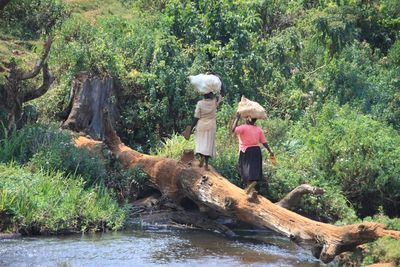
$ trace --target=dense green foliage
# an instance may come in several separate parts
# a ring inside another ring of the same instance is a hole
[[[5,216],[10,222],[6,225],[2,225],[1,231],[8,230],[17,231],[24,234],[53,233],[65,233],[73,231],[106,230],[107,228],[114,229],[118,229],[123,226],[125,219],[125,214],[123,210],[119,208],[117,202],[110,197],[107,191],[95,189],[84,189],[84,183],[82,179],[78,177],[65,177],[64,173],[39,171],[33,173],[29,170],[13,164],[4,165],[0,163],[0,216]]]
[[[174,158],[179,158],[183,150],[195,147],[193,138],[187,142],[178,134],[191,122],[196,102],[200,97],[188,83],[188,75],[206,72],[218,73],[226,85],[228,93],[218,112],[217,157],[210,162],[221,174],[237,185],[242,185],[237,169],[237,139],[228,132],[241,94],[267,107],[269,119],[258,123],[266,131],[266,135],[278,159],[279,165],[274,168],[264,155],[264,170],[268,185],[261,185],[260,192],[275,201],[301,183],[308,183],[322,187],[327,192],[319,198],[310,196],[303,198],[299,212],[326,221],[355,222],[357,217],[372,216],[379,212],[394,217],[399,217],[400,193],[400,2],[396,0],[351,1],[311,0],[280,1],[266,0],[177,0],[161,1],[131,0],[107,1],[109,7],[118,6],[114,10],[90,17],[93,8],[100,8],[99,1],[79,1],[71,7],[59,0],[33,1],[14,1],[3,12],[0,21],[0,32],[23,38],[37,38],[40,33],[52,32],[55,40],[50,57],[50,66],[57,78],[56,86],[43,97],[33,102],[43,123],[53,123],[57,113],[67,106],[70,84],[74,74],[80,71],[89,71],[102,76],[110,75],[116,78],[119,87],[118,104],[120,116],[117,127],[118,133],[126,144],[136,149]],[[62,171],[72,177],[79,175],[86,182],[78,185],[88,188],[100,185],[110,187],[122,200],[136,192],[145,182],[145,176],[140,168],[126,174],[108,154],[101,153],[104,161],[115,170],[113,174],[94,156],[75,148],[67,134],[44,127],[27,128],[0,138],[0,160],[4,162],[15,161],[35,172]],[[382,239],[371,245],[365,264],[382,260],[399,262],[398,244],[391,240]],[[384,221],[398,230],[396,219]],[[375,220],[385,218],[380,214]],[[74,13],[68,16],[70,7]],[[6,168],[19,168],[13,165]]]
[[[96,148],[95,152],[90,152],[85,149],[80,149],[76,147],[70,134],[58,129],[52,125],[37,125],[33,126],[28,126],[18,131],[15,131],[10,134],[4,133],[0,138],[0,162],[6,163],[12,161],[17,163],[26,165],[31,171],[55,171],[82,177],[85,183],[85,187],[98,186],[112,188],[117,194],[120,201],[127,199],[134,198],[140,188],[146,185],[146,177],[140,168],[129,170],[124,170],[115,159],[111,156],[109,151],[100,145]]]
[[[318,5],[304,2],[242,1],[221,1],[187,1],[147,2],[135,1],[130,10],[137,18],[128,20],[112,15],[99,19],[95,26],[83,17],[75,15],[68,19],[56,33],[55,51],[52,55],[52,61],[62,77],[57,97],[50,106],[46,101],[45,110],[59,111],[66,103],[69,82],[74,73],[81,70],[88,70],[103,75],[111,75],[119,79],[122,91],[120,96],[121,118],[119,132],[126,142],[134,147],[140,144],[147,150],[150,144],[174,131],[181,131],[190,120],[198,96],[188,84],[187,75],[206,71],[220,73],[228,89],[227,102],[231,104],[239,100],[241,95],[260,100],[272,116],[297,120],[310,108],[320,109],[326,102],[337,101],[340,105],[347,104],[399,128],[399,93],[397,89],[399,85],[398,46],[397,38],[399,26],[399,4],[395,1],[377,1],[373,4],[354,2],[339,5],[329,1]],[[378,6],[383,12],[376,12]]]
[[[367,248],[364,253],[363,264],[367,265],[376,262],[393,262],[397,267],[400,263],[400,249],[399,251],[400,241],[396,240],[386,237],[378,240],[372,243],[367,244]],[[372,221],[384,224],[390,229],[400,231],[400,219],[398,218],[391,219],[387,217],[380,213],[373,217],[367,217],[364,221]]]
[[[4,132],[0,137],[0,163],[14,162],[10,165],[4,165],[0,170],[0,204],[0,215],[8,214],[9,222],[1,227],[17,230],[27,234],[93,230],[118,229],[123,226],[126,212],[125,207],[118,207],[117,200],[122,205],[129,200],[135,199],[141,189],[146,185],[147,177],[140,168],[129,170],[124,170],[108,151],[98,148],[99,153],[91,153],[84,149],[79,149],[74,145],[70,134],[57,129],[50,125],[45,126],[38,125],[26,127],[10,134]],[[24,210],[23,206],[28,205],[42,205],[36,209],[46,204],[48,209],[54,206],[54,214],[37,215],[43,210],[30,209]],[[63,204],[63,195],[71,194],[72,199]],[[28,179],[23,187],[18,186],[24,179]],[[17,179],[11,175],[13,169],[19,178]],[[36,191],[44,195],[36,198]],[[9,181],[2,187],[1,182]],[[25,165],[24,169],[16,164]],[[35,177],[30,180],[26,177]],[[29,188],[35,190],[29,192]],[[17,197],[26,199],[19,200]]]
[[[297,184],[306,182],[324,187],[334,187],[336,192],[341,192],[352,204],[360,216],[376,214],[379,207],[383,207],[386,212],[391,215],[398,214],[398,206],[400,199],[399,191],[400,187],[399,173],[400,151],[398,145],[400,141],[398,132],[382,123],[374,120],[347,107],[340,108],[332,104],[324,107],[322,111],[317,114],[310,112],[290,130],[288,139],[284,144],[284,153],[280,153],[281,157],[281,164],[276,173],[276,180],[282,182],[281,186],[286,187],[288,182]],[[323,209],[329,213],[330,206]]]
[[[12,1],[6,6],[4,10],[0,10],[0,14],[1,18],[0,23],[0,33],[9,34],[13,36],[18,36],[24,38],[37,37],[43,34],[49,34],[55,26],[60,24],[63,20],[67,18],[69,13],[67,6],[62,0],[20,0],[16,1]]]
[[[64,132],[53,127],[45,126],[28,126],[19,131],[15,131],[10,134],[5,133],[0,144],[0,161],[5,162],[14,161],[23,164],[28,164],[34,170],[56,170],[67,173],[82,175],[88,183],[93,183],[97,180],[105,179],[106,175],[105,170],[100,161],[95,161],[93,155],[90,155],[88,151],[81,149],[77,149],[72,142],[71,136]]]

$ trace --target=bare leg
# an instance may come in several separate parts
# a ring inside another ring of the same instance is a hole
[[[247,187],[245,189],[245,193],[248,194],[253,190],[257,183],[256,181],[247,181]]]
[[[257,196],[258,192],[255,189],[255,187],[257,183],[256,181],[248,181],[248,185],[245,190],[245,194],[246,193],[248,197],[248,201],[257,203],[255,202],[259,201],[257,200]]]
[[[203,167],[205,159],[205,156],[201,154],[200,155],[201,158],[200,159],[199,167]]]
[[[205,156],[205,170],[207,170],[208,172],[209,168],[208,164],[210,156]]]

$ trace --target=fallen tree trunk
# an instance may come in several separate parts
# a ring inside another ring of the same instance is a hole
[[[225,215],[232,216],[244,222],[254,225],[271,229],[286,236],[296,243],[304,247],[310,248],[315,257],[326,263],[332,261],[336,255],[346,251],[350,251],[361,244],[373,241],[382,236],[389,236],[400,240],[400,232],[388,230],[381,224],[369,222],[344,226],[336,226],[315,221],[302,216],[273,203],[264,197],[258,197],[256,203],[248,201],[248,197],[242,189],[233,184],[213,170],[209,171],[171,159],[142,154],[124,145],[114,131],[108,116],[104,116],[105,120],[105,142],[116,157],[126,168],[132,168],[136,166],[141,166],[148,176],[150,182],[165,196],[179,203],[184,198],[189,198],[200,206],[204,205]],[[96,142],[81,136],[77,142],[81,144]]]

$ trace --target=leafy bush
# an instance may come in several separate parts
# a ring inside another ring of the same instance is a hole
[[[103,162],[93,155],[84,149],[80,149],[76,148],[69,133],[63,131],[51,126],[39,126],[34,126],[26,127],[20,130],[12,132],[11,134],[0,140],[0,160],[5,163],[11,161],[15,161],[21,164],[25,164],[29,162],[29,165],[32,170],[57,170],[69,174],[74,174],[83,176],[89,185],[98,184],[105,181],[103,180],[108,176]]]
[[[84,189],[84,183],[82,179],[78,177],[71,177],[68,179],[60,172],[50,172],[38,171],[33,173],[27,169],[13,164],[4,165],[0,163],[0,214],[5,214],[11,218],[12,225],[8,225],[8,230],[16,230],[24,234],[53,233],[60,233],[74,231],[94,231],[110,229],[119,229],[123,226],[125,219],[125,211],[119,207],[116,201],[111,198],[107,190],[99,188],[97,189]]]
[[[136,166],[132,168],[126,169],[122,167],[119,163],[115,161],[110,164],[110,170],[104,182],[104,184],[115,192],[120,203],[129,203],[135,200],[139,197],[141,193],[147,191],[145,190],[149,188],[148,177],[144,171],[142,166]]]
[[[400,156],[399,145],[400,141],[398,133],[390,127],[369,117],[352,110],[348,107],[340,108],[333,104],[329,104],[318,115],[312,112],[300,122],[291,130],[288,142],[289,146],[276,173],[276,180],[281,181],[277,185],[290,182],[289,186],[305,182],[324,187],[325,185],[333,188],[339,194],[343,194],[352,204],[360,216],[372,215],[377,212],[379,206],[383,206],[384,210],[389,214],[397,214],[398,201],[400,200],[399,190]]]
[[[366,265],[375,263],[390,262],[395,264],[396,266],[400,264],[400,252],[399,248],[400,244],[400,241],[392,238],[387,237],[383,237],[374,242],[367,244],[363,254],[364,258],[362,263]],[[371,218],[371,217],[366,218],[365,221],[372,221],[385,224],[388,229],[400,231],[400,218],[395,218],[391,219],[383,215],[381,210],[379,214]]]
[[[397,5],[389,1],[376,3],[384,12],[383,16],[370,4],[358,2],[343,4],[323,1],[318,4],[299,1],[288,3],[269,1],[175,1],[122,1],[132,8],[135,18],[128,20],[112,15],[97,20],[95,24],[86,20],[83,16],[75,15],[68,19],[56,33],[51,62],[62,79],[56,95],[52,94],[39,101],[41,108],[53,114],[66,104],[71,77],[78,71],[89,71],[102,75],[111,75],[119,81],[121,91],[118,101],[121,112],[121,119],[117,130],[125,143],[142,151],[149,151],[152,145],[175,132],[180,132],[190,123],[194,107],[198,97],[189,84],[187,76],[194,73],[207,72],[219,73],[227,86],[228,93],[225,99],[227,106],[236,104],[242,94],[266,106],[270,116],[294,120],[300,119],[308,109],[321,108],[327,101],[338,100],[341,105],[349,104],[397,127],[399,120],[397,109],[398,68],[394,64],[388,65],[384,61],[386,51],[390,51],[390,62],[395,62],[395,46],[391,49],[394,31],[390,30],[383,33],[392,41],[382,46],[383,54],[378,49],[377,36],[366,40],[367,24],[374,28],[374,33],[378,33],[379,29],[394,29]],[[390,21],[392,26],[384,26],[383,20]],[[373,44],[362,42],[370,39]]]
[[[236,136],[230,133],[230,127],[226,128],[219,128],[217,132],[216,143],[216,158],[211,160],[211,163],[220,174],[236,185],[242,187],[244,186],[241,178],[239,173],[238,162],[238,142]]]
[[[0,27],[6,28],[9,32],[22,37],[36,37],[42,34],[46,34],[50,33],[55,25],[60,23],[68,17],[68,9],[64,1],[58,0],[20,0],[18,1],[12,1],[6,5],[5,9],[0,11],[1,18],[0,23]]]
[[[195,144],[194,141],[194,137],[192,134],[190,139],[186,140],[182,135],[178,134],[174,134],[170,137],[172,138],[167,138],[159,145],[155,147],[153,152],[151,153],[153,154],[178,160],[180,159],[184,151],[190,149],[194,149]]]
[[[0,139],[0,162],[8,163],[6,162],[14,161],[20,164],[24,164],[32,171],[55,171],[62,172],[69,175],[78,175],[83,178],[85,187],[98,186],[104,186],[114,191],[118,199],[121,203],[127,200],[134,200],[142,188],[146,186],[147,178],[141,167],[127,170],[120,165],[114,157],[110,154],[109,150],[105,149],[100,145],[91,151],[84,149],[80,149],[75,146],[70,133],[60,130],[48,125],[36,125],[23,128]]]

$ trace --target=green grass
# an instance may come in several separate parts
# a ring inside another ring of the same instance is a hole
[[[194,135],[191,135],[191,136],[190,140],[185,140],[185,139],[182,135],[178,134],[174,134],[169,138],[164,139],[162,143],[159,146],[155,146],[155,149],[150,153],[160,156],[170,158],[177,160],[179,160],[183,154],[184,150],[195,150]]]
[[[21,65],[25,67],[32,67],[35,63],[37,56],[31,49],[37,45],[38,45],[38,41],[21,40],[12,36],[3,33],[0,28],[0,65],[4,65],[3,62],[8,63],[12,58]]]
[[[46,171],[48,172],[40,171],[34,173],[26,168],[25,168],[12,163],[8,164],[0,164],[0,215],[6,215],[10,222],[8,225],[4,225],[0,231],[16,231],[26,234],[50,234],[81,231],[81,232],[111,229],[119,229],[124,226],[125,216],[125,210],[119,207],[117,203],[104,188],[98,188],[84,189],[84,183],[82,179],[78,177],[66,177],[62,172]]]
[[[121,2],[117,0],[93,0],[95,1],[87,0],[66,0],[66,2],[71,9],[72,13],[80,14],[88,20],[95,22],[99,18],[108,16],[112,15],[124,18],[130,20],[133,14],[127,7],[123,6]]]

